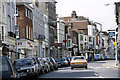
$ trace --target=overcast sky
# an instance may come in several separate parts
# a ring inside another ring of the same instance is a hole
[[[56,7],[58,16],[60,17],[71,16],[72,11],[75,10],[77,14],[77,16],[80,16],[89,17],[89,21],[90,19],[91,21],[101,23],[103,26],[102,27],[104,31],[108,30],[109,29],[114,29],[116,27],[115,16],[115,7],[114,2],[116,2],[120,1],[120,0],[56,0],[57,2]],[[107,4],[111,4],[107,6],[104,5]]]

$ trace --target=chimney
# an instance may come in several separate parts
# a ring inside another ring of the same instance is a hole
[[[72,11],[72,15],[71,13],[72,18],[77,18],[77,16],[76,11]]]

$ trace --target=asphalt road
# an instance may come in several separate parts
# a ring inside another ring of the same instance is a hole
[[[88,69],[82,68],[74,68],[72,71],[70,67],[66,67],[60,68],[58,70],[43,74],[38,77],[39,78],[118,78],[118,68],[112,67],[108,65],[114,65],[110,63],[114,63],[116,61],[112,60],[108,60],[106,61],[99,61],[89,62],[88,65]]]

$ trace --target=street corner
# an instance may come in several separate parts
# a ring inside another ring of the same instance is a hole
[[[118,69],[118,66],[115,65],[115,63],[104,63],[103,66],[107,68]]]

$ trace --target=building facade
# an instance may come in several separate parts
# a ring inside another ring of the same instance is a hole
[[[19,32],[19,37],[17,41],[18,51],[19,52],[23,53],[25,55],[18,55],[18,58],[22,58],[35,56],[34,55],[34,49],[33,34],[33,11],[32,7],[25,3],[17,3],[16,7],[17,11],[17,15],[16,13],[17,17],[17,21]]]
[[[58,48],[58,51],[56,57],[61,58],[61,57],[65,57],[66,56],[65,52],[66,54],[65,49],[65,43],[62,41],[65,40],[65,25],[63,21],[61,19],[60,21],[58,17],[57,24],[57,39],[58,41],[54,44],[56,44],[56,48]]]
[[[49,56],[53,56],[53,58],[56,53],[57,55],[57,48],[55,48],[55,41],[57,41],[57,24],[56,20],[57,22],[56,13],[56,1],[54,0],[44,1],[32,0],[32,3],[37,6],[42,13],[43,14],[44,14],[48,17],[48,21],[49,33],[49,50],[51,51],[48,51],[49,53],[48,52]]]

